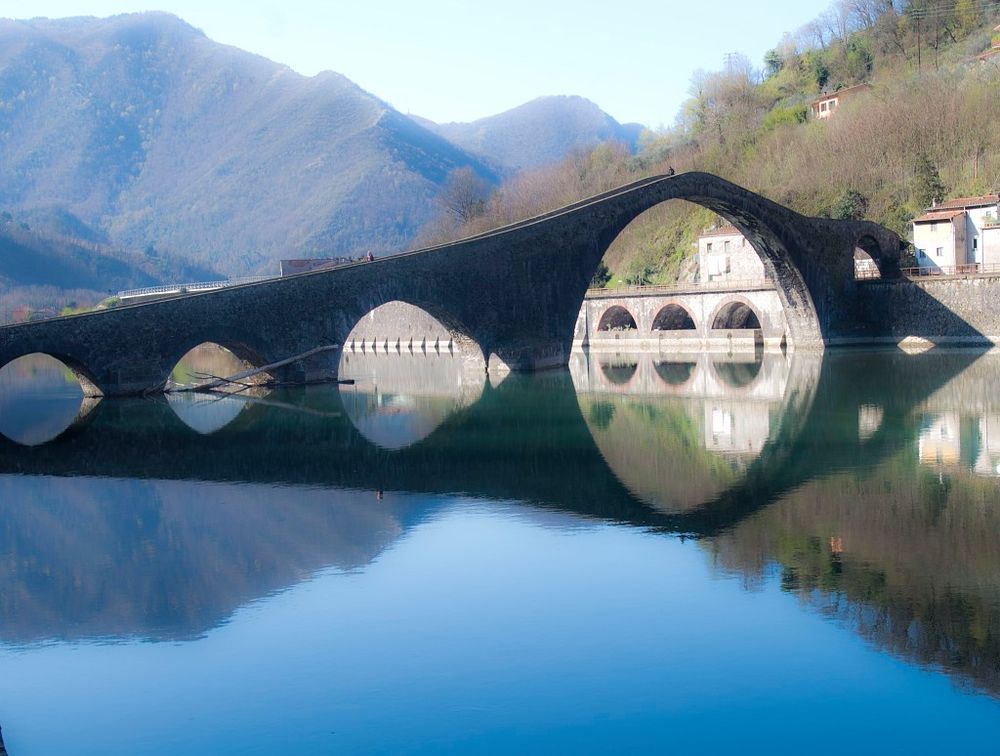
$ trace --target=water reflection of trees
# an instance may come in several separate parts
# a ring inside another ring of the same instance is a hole
[[[862,478],[848,472],[831,478],[818,478],[738,524],[732,530],[705,542],[721,567],[743,573],[751,583],[761,580],[775,566],[779,569],[782,589],[860,632],[879,647],[918,662],[948,670],[996,694],[1000,694],[1000,516],[996,482],[971,476],[945,481],[918,466],[913,447],[909,446]]]

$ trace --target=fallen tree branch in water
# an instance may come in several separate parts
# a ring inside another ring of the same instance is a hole
[[[246,379],[307,359],[317,354],[338,349],[340,345],[323,345],[294,356],[256,368],[249,369],[228,377],[211,376],[211,380],[194,386],[184,386],[165,390],[166,393],[204,392],[212,392],[225,386],[239,386],[244,390],[255,388],[254,384],[244,383]],[[304,385],[308,383],[314,383],[317,381],[287,382],[274,382],[259,385]]]

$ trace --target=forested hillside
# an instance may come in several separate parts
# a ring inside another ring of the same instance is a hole
[[[991,46],[1000,16],[1000,2],[977,0],[928,0],[905,3],[883,0],[838,0],[825,14],[796,33],[783,36],[758,68],[745,59],[732,55],[723,71],[694,73],[689,96],[672,128],[646,137],[637,156],[605,147],[573,156],[557,166],[519,175],[503,185],[464,226],[439,222],[429,230],[424,239],[458,236],[543,211],[631,180],[674,169],[712,172],[810,215],[877,220],[908,237],[910,219],[937,197],[985,193],[1000,184],[1000,55],[976,57]],[[709,212],[684,203],[669,203],[647,213],[629,227],[607,254],[612,282],[664,282],[691,273],[689,260],[697,234],[714,220]],[[859,84],[871,85],[847,101],[827,120],[810,117],[809,106],[820,94]]]
[[[18,21],[0,20],[0,211],[20,212],[48,206],[64,209],[123,249],[181,259],[231,274],[272,271],[281,257],[401,250],[435,211],[434,199],[449,172],[466,166],[487,182],[495,181],[493,170],[334,72],[306,78],[275,62],[214,42],[179,19],[165,14],[148,13],[113,17]]]

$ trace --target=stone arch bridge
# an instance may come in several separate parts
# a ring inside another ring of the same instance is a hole
[[[125,395],[159,390],[180,358],[193,347],[204,342],[217,342],[253,365],[267,365],[324,345],[342,344],[356,323],[371,310],[390,301],[403,301],[427,311],[448,329],[464,355],[473,365],[527,370],[565,365],[571,351],[574,325],[594,270],[613,241],[632,220],[653,206],[670,199],[683,199],[709,208],[736,226],[760,253],[766,275],[775,282],[787,324],[789,347],[813,349],[866,328],[855,304],[854,250],[860,246],[871,254],[885,280],[899,277],[900,239],[874,223],[809,218],[713,175],[694,172],[643,180],[528,220],[449,244],[344,267],[75,316],[0,328],[0,365],[36,351],[56,357],[75,371],[87,389],[109,395]],[[318,376],[336,371],[339,355],[330,351],[282,370],[278,378]]]

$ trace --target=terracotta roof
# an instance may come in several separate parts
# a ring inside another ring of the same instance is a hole
[[[832,92],[823,94],[814,100],[813,104],[819,103],[833,98],[842,96],[849,93],[852,94],[864,89],[871,89],[870,85],[866,83],[861,83]]]
[[[927,209],[927,212],[935,212],[943,210],[972,208],[998,204],[1000,197],[996,194],[989,194],[987,195],[972,197],[961,197],[942,201],[933,207]]]
[[[699,238],[736,235],[742,236],[742,234],[734,225],[724,225],[724,226],[717,228],[706,230],[701,234],[700,233]]]
[[[944,210],[936,209],[926,213],[920,217],[914,218],[913,223],[938,222],[945,221],[949,221],[957,217],[965,214],[965,210],[961,209],[953,210]]]

